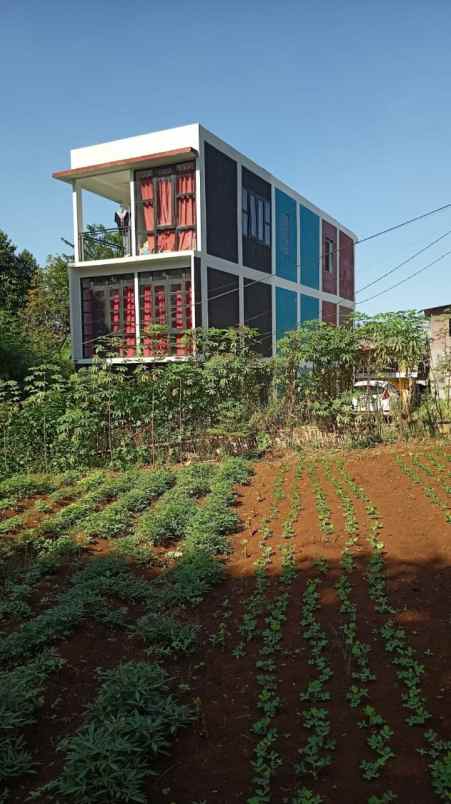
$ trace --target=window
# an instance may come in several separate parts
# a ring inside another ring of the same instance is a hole
[[[334,269],[334,257],[335,245],[333,239],[326,238],[325,243],[325,270],[330,273],[333,273]]]
[[[142,342],[142,353],[144,357],[151,357],[173,354],[177,356],[184,356],[188,354],[188,346],[185,341],[184,331],[192,327],[191,304],[191,273],[189,268],[164,271],[143,272],[138,275],[139,287],[140,315]]]
[[[247,191],[244,187],[242,190],[242,224],[243,236],[248,236],[249,217],[248,206],[248,195]]]
[[[196,249],[196,210],[195,171],[193,161],[174,165],[163,166],[149,170],[137,171],[135,175],[137,186],[137,239],[139,254],[156,253],[167,251]]]
[[[243,188],[242,193],[242,220],[243,236],[256,241],[267,246],[271,246],[271,203],[254,193],[248,190]]]
[[[87,278],[81,279],[82,310],[83,338],[83,358],[89,358],[93,357],[103,338],[112,338],[108,347],[122,357],[134,357],[136,353],[134,278],[132,274],[117,276]]]

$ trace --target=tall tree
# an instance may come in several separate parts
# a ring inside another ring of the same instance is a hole
[[[0,230],[0,308],[14,314],[18,312],[26,303],[28,291],[32,285],[38,266],[32,254],[26,250],[18,252],[16,247],[8,237],[4,231]]]
[[[68,344],[70,335],[68,267],[69,258],[63,255],[48,257],[47,265],[36,272],[33,283],[28,292],[27,302],[21,314],[25,330],[35,344],[46,352],[60,352]]]

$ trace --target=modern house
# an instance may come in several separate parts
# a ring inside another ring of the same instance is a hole
[[[117,336],[117,362],[183,359],[188,352],[182,332],[188,328],[248,325],[260,331],[259,351],[265,355],[273,355],[278,338],[308,319],[319,319],[335,325],[341,323],[354,307],[354,234],[294,190],[198,124],[194,124],[72,150],[70,168],[52,174],[72,187],[74,238],[74,261],[70,268],[71,323],[74,361],[79,364],[91,362],[98,340],[108,335]],[[84,227],[83,194],[91,192],[117,203],[115,231],[98,236],[110,248],[98,250],[96,231]]]
[[[431,389],[438,398],[451,402],[451,304],[424,309],[425,316],[430,319],[430,381]]]

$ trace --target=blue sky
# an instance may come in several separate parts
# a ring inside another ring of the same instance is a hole
[[[343,222],[362,237],[451,201],[450,125],[451,121],[451,4],[446,0],[365,3],[352,0],[317,0],[226,2],[163,2],[81,0],[76,3],[47,0],[36,2],[2,3],[0,58],[2,81],[0,128],[0,225],[20,248],[28,248],[41,260],[64,249],[59,237],[72,238],[70,189],[50,178],[51,171],[69,166],[69,149],[191,122],[199,121]],[[363,286],[451,228],[451,209],[357,248],[358,288]],[[431,306],[451,301],[450,256],[404,285],[362,306],[365,312]],[[435,247],[359,297],[364,300],[451,249],[451,234]]]

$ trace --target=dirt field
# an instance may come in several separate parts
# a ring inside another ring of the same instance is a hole
[[[210,804],[214,802],[359,804],[395,801],[411,804],[450,800],[451,740],[451,529],[449,501],[451,482],[451,448],[440,443],[415,447],[272,457],[255,463],[251,484],[239,487],[238,510],[243,529],[231,536],[232,551],[225,561],[225,576],[196,607],[177,609],[181,619],[199,627],[195,651],[165,656],[161,661],[184,701],[195,709],[192,725],[178,731],[164,758],[153,764],[158,774],[145,780],[144,800],[158,804]],[[119,628],[87,618],[54,645],[65,664],[47,679],[38,716],[21,732],[35,764],[33,775],[18,775],[9,781],[7,802],[24,802],[31,791],[57,777],[64,765],[64,754],[55,745],[82,727],[88,705],[99,692],[98,668],[112,668],[125,661],[150,661],[143,639],[130,638],[129,630],[146,609],[139,599],[127,602],[124,621]],[[49,607],[68,583],[74,568],[67,562],[33,588],[27,621]],[[132,566],[134,575],[152,585],[163,570],[155,564]],[[93,540],[85,547],[82,562],[109,551],[109,540]],[[22,620],[13,616],[1,622],[3,637],[20,629]],[[162,558],[173,544],[158,551]]]

